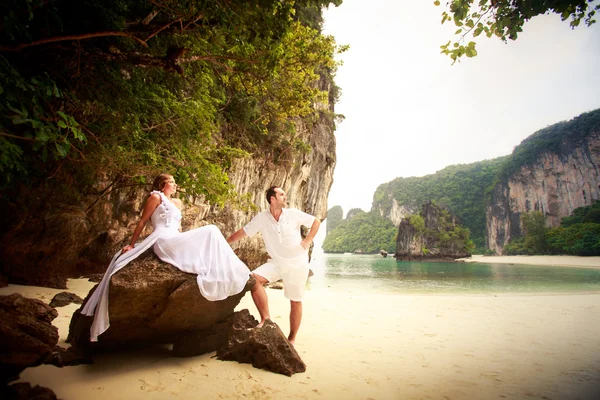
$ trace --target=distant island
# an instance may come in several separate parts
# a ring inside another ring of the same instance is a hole
[[[354,216],[343,218],[343,211],[338,205],[329,209],[333,217],[323,247],[325,252],[353,252],[358,249],[374,254],[383,249],[393,255],[397,250],[394,246],[400,224],[418,214],[424,202],[433,202],[456,216],[457,224],[467,229],[474,254],[549,254],[600,255],[600,214],[598,202],[600,196],[600,108],[537,131],[519,144],[510,155],[474,163],[449,166],[435,173],[421,177],[398,178],[380,185],[374,194],[371,211],[353,210]]]

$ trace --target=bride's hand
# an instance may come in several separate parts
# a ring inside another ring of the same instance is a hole
[[[129,251],[135,247],[130,245],[129,245],[122,247],[122,251],[121,254],[123,254]]]

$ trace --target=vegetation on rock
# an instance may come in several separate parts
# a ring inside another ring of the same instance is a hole
[[[417,256],[414,254],[406,254],[410,248],[400,249],[401,241],[406,245],[413,242],[422,244],[419,256],[439,256],[444,257],[453,256],[460,257],[465,256],[473,250],[474,244],[469,238],[470,233],[468,228],[463,227],[458,224],[456,219],[450,211],[439,205],[434,202],[427,201],[420,208],[419,213],[408,216],[406,219],[411,228],[407,230],[409,237],[401,238],[403,227],[402,223],[399,228],[396,256],[401,257],[406,255]]]
[[[328,234],[340,225],[343,220],[343,210],[341,206],[337,205],[329,209],[327,213],[326,222],[326,234]]]
[[[499,169],[507,157],[499,158],[468,164],[449,166],[433,174],[421,177],[397,178],[378,187],[374,195],[372,210],[380,210],[389,215],[392,205],[392,198],[402,205],[417,209],[426,201],[433,201],[448,209],[460,219],[462,225],[468,228],[471,233],[471,239],[477,247],[478,251],[483,251],[485,244],[485,199],[484,190],[492,184]]]
[[[333,124],[336,87],[331,81],[337,66],[333,54],[346,48],[336,46],[333,37],[321,34],[321,8],[330,4],[341,5],[341,0],[247,1],[159,0],[67,0],[56,2],[41,0],[10,0],[0,6],[4,19],[0,32],[0,172],[4,175],[2,190],[14,183],[52,177],[82,186],[93,183],[100,171],[112,180],[130,183],[143,183],[158,172],[171,172],[189,195],[201,196],[218,203],[234,195],[226,175],[234,159],[253,155],[277,162],[290,161],[294,153],[310,150],[295,131],[294,118],[308,121],[326,118]],[[321,80],[329,81],[331,89],[322,89]]]
[[[384,218],[372,212],[365,212],[359,209],[354,209],[353,215],[348,214],[346,218],[334,229],[328,233],[322,245],[324,252],[329,253],[360,252],[370,254],[378,254],[382,249],[390,253],[395,253],[397,227],[396,228],[389,219]]]
[[[524,236],[512,239],[503,249],[503,253],[508,255],[527,254],[531,255],[538,254],[564,254],[584,256],[600,256],[600,201],[596,201],[592,205],[575,209],[572,216],[563,218],[560,227],[548,229],[545,224],[545,218],[543,214],[537,211],[522,214],[521,219],[525,234]]]
[[[506,181],[514,174],[520,171],[522,167],[531,166],[538,160],[540,155],[546,153],[561,154],[565,154],[577,147],[590,135],[600,133],[600,109],[582,114],[568,121],[563,121],[552,125],[536,132],[525,139],[517,146],[514,149],[510,157],[507,157],[498,172],[496,182],[501,181]]]

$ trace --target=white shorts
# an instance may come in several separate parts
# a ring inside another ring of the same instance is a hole
[[[280,279],[283,280],[284,290],[284,296],[288,299],[294,301],[302,301],[304,294],[305,288],[309,273],[309,265],[308,261],[300,266],[284,266],[280,265],[271,259],[251,272],[266,279],[270,282],[274,282]]]

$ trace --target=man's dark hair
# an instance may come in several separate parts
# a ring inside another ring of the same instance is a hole
[[[275,189],[279,187],[277,186],[272,186],[268,188],[266,192],[266,199],[268,204],[270,205],[270,199],[272,196],[276,196],[276,192]]]

